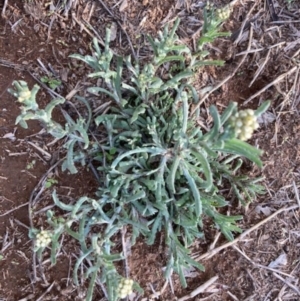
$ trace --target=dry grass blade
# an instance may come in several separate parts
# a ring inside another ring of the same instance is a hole
[[[260,48],[256,49],[252,49],[248,51],[243,51],[235,55],[235,56],[239,56],[247,54],[250,54],[262,51],[265,49],[263,48]]]
[[[93,38],[95,37],[85,25],[81,21],[77,19],[75,12],[72,12],[72,17],[77,24],[91,37]],[[101,39],[98,37],[96,37],[97,40],[100,45],[105,46],[105,44],[102,39]]]
[[[243,104],[245,105],[247,104],[255,98],[261,94],[269,88],[282,80],[289,75],[290,75],[296,71],[299,67],[298,66],[294,66],[292,69],[284,73],[279,76],[274,80],[263,88],[254,94],[246,100],[245,100]]]
[[[296,185],[295,181],[293,181],[293,186],[297,202],[299,206],[300,209],[300,201],[298,189]]]
[[[157,292],[153,293],[150,297],[149,295],[149,300],[148,298],[144,298],[140,300],[142,301],[146,301],[151,300],[154,298],[156,298],[162,295],[166,289],[168,285],[169,281],[167,280],[166,280],[163,287],[162,288],[159,292]]]
[[[269,49],[269,50],[266,57],[265,58],[263,62],[259,67],[256,72],[250,84],[249,83],[249,87],[251,87],[259,75],[263,70],[265,66],[269,60],[271,51],[271,49]]]
[[[296,108],[299,103],[300,93],[300,68],[298,68],[296,73],[294,83],[292,89],[294,98],[292,106],[293,109],[297,109]],[[299,50],[300,52],[300,49]]]
[[[130,47],[131,49],[132,54],[136,61],[138,60],[137,54],[136,53],[134,49],[130,38],[127,32],[119,21],[114,15],[108,8],[105,3],[101,0],[98,0],[104,8],[109,14],[117,23],[126,36]]]
[[[124,226],[121,231],[122,248],[123,249],[124,263],[125,274],[126,278],[129,278],[130,272],[129,266],[128,263],[127,249],[126,240],[126,234],[127,230]]]
[[[274,276],[282,281],[288,286],[292,289],[300,296],[300,292],[299,288],[298,288],[291,283],[287,280],[282,277],[275,272],[273,272],[273,274]]]
[[[239,299],[229,291],[227,291],[227,294],[235,301],[239,301]]]
[[[49,41],[51,37],[51,31],[53,24],[56,19],[56,15],[53,15],[51,18],[50,23],[48,29],[47,41]]]
[[[45,295],[49,293],[54,285],[55,284],[55,280],[47,289],[44,293],[45,294],[43,294],[35,301],[39,301],[44,300]]]
[[[8,4],[8,0],[4,0],[4,2],[1,15],[3,17],[1,18],[6,18],[6,14],[5,16],[7,6]]]
[[[283,295],[285,291],[285,289],[289,286],[284,282],[285,283],[279,292],[276,298],[274,299],[277,300],[281,300],[281,298]],[[292,274],[296,271],[299,266],[300,263],[298,263],[291,273]],[[274,275],[275,277],[277,276],[275,275]],[[279,279],[278,276],[277,278]]]
[[[28,301],[34,299],[35,295],[34,294],[31,294],[27,295],[27,296],[23,298],[18,300],[19,301]]]
[[[184,301],[193,298],[199,294],[203,292],[214,283],[218,280],[218,276],[215,276],[200,286],[196,289],[194,290],[189,294],[183,297],[178,299],[178,301]]]
[[[231,39],[235,40],[234,41],[234,44],[237,45],[241,39],[243,32],[251,27],[251,23],[255,21],[259,16],[260,13],[256,14],[256,15],[253,19],[249,20],[249,18],[256,6],[257,6],[258,2],[256,2],[252,7],[247,14],[247,15],[244,20],[240,29],[232,34]]]
[[[288,277],[292,277],[291,275],[276,269],[265,266],[257,263],[250,259],[245,253],[246,252],[241,251],[237,246],[233,246],[233,248],[237,251],[245,258],[255,267],[261,268],[274,272],[279,273]]]
[[[0,58],[0,65],[6,67],[14,69],[21,71],[25,71],[26,70],[26,66],[20,65],[22,64],[17,64],[4,59]]]
[[[283,101],[274,109],[277,110],[283,111],[284,108],[287,102],[293,99],[293,103],[290,107],[295,108],[295,101],[299,95],[298,90],[299,92],[299,82],[298,84],[299,78],[299,73],[300,67],[298,67],[294,78],[294,82],[292,86],[289,90],[289,91],[285,93],[284,92],[280,93],[286,96],[284,97]]]
[[[46,151],[34,143],[30,141],[28,141],[26,142],[37,150],[44,156],[47,161],[49,161],[51,158],[51,154]]]
[[[197,257],[194,256],[194,259],[198,261],[208,259],[215,255],[226,248],[233,246],[238,242],[242,240],[246,236],[266,223],[275,217],[279,214],[283,212],[293,210],[299,208],[299,205],[294,205],[286,208],[282,208],[278,210],[268,217],[247,230],[238,237],[232,241],[224,244],[221,246],[213,250],[207,252]]]

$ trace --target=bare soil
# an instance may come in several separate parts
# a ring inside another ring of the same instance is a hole
[[[300,233],[298,188],[300,184],[300,131],[299,106],[300,98],[299,61],[300,7],[298,1],[268,0],[274,6],[277,17],[276,22],[270,6],[261,0],[249,1],[212,1],[218,8],[231,3],[232,11],[230,19],[223,24],[223,29],[234,33],[233,37],[219,39],[210,47],[212,57],[226,60],[225,67],[208,67],[200,72],[196,85],[201,97],[205,97],[204,87],[214,87],[229,76],[228,80],[206,98],[201,107],[204,117],[198,122],[210,127],[211,118],[207,115],[207,108],[215,103],[221,111],[231,101],[237,101],[241,107],[256,108],[263,100],[270,99],[272,104],[251,142],[263,150],[264,169],[259,170],[254,166],[249,167],[249,174],[265,176],[267,194],[244,208],[233,202],[227,209],[229,214],[243,214],[244,218],[239,225],[245,231],[258,225],[253,231],[233,244],[217,251],[226,241],[214,228],[205,229],[205,240],[196,241],[191,251],[195,258],[200,258],[206,268],[205,272],[190,271],[187,288],[182,288],[176,275],[172,276],[172,282],[166,285],[163,277],[164,253],[159,237],[153,246],[148,246],[140,239],[132,249],[129,258],[130,275],[146,291],[143,297],[134,296],[132,300],[178,300],[187,295],[186,300],[241,300],[245,301],[284,300],[300,300],[300,276],[299,259]],[[84,88],[88,83],[86,67],[68,58],[71,53],[89,54],[91,37],[104,38],[106,26],[114,26],[116,38],[112,42],[113,50],[121,54],[146,58],[150,55],[141,45],[146,41],[145,34],[157,35],[158,30],[178,16],[182,20],[178,33],[183,42],[192,45],[199,33],[203,22],[201,3],[193,0],[91,1],[70,0],[61,10],[58,3],[43,1],[2,1],[0,24],[0,241],[0,300],[10,301],[41,300],[84,300],[85,285],[77,289],[72,283],[72,266],[78,246],[67,240],[55,266],[51,268],[48,251],[44,255],[45,262],[39,271],[37,282],[33,281],[32,243],[28,236],[30,223],[27,203],[36,194],[39,181],[60,158],[60,143],[51,144],[52,139],[43,132],[39,122],[30,122],[27,131],[14,124],[20,108],[15,100],[7,91],[14,80],[26,80],[31,88],[42,76],[57,76],[63,83],[55,92],[65,96],[72,91],[76,90],[83,95]],[[54,187],[62,197],[73,199],[83,195],[93,196],[99,184],[90,170],[85,167],[73,176],[56,167],[51,175],[58,183],[43,192],[39,200],[39,209],[52,205],[51,194]],[[44,86],[39,93],[39,103],[43,106],[51,100],[48,88]],[[215,276],[217,280],[193,297],[188,295]],[[42,213],[40,218],[33,221],[36,228],[45,226]],[[106,300],[99,288],[93,300]],[[63,120],[58,109],[54,116],[58,121]],[[268,265],[280,257],[280,264]],[[251,20],[252,24],[247,30],[246,20]],[[239,36],[237,31],[244,26],[244,32]],[[258,224],[268,218],[268,223]]]

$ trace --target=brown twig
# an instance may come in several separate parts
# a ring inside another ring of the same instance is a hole
[[[27,71],[26,66],[20,64],[16,64],[11,62],[4,59],[1,59],[0,57],[0,65],[6,67],[14,69],[20,71]]]
[[[2,217],[11,213],[23,207],[28,205],[30,203],[28,202],[25,203],[20,205],[10,210],[9,210],[6,212],[0,215],[0,217]]]
[[[51,31],[53,24],[56,19],[56,15],[52,15],[48,29],[47,38],[47,43],[50,39],[51,35]]]
[[[249,29],[252,23],[256,21],[259,17],[261,12],[258,12],[253,18],[249,20],[249,18],[257,4],[257,2],[256,2],[249,11],[246,16],[241,26],[237,31],[233,32],[231,36],[231,40],[233,40],[235,45],[237,45],[241,39],[243,32],[244,32]]]

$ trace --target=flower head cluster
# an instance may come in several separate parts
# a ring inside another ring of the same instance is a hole
[[[19,91],[18,96],[18,100],[20,103],[24,102],[24,101],[29,99],[31,96],[31,92],[27,87],[27,89],[25,88],[21,91]]]
[[[122,278],[119,284],[117,289],[117,293],[120,298],[124,298],[130,294],[132,293],[133,280],[131,279]]]
[[[250,139],[253,133],[259,126],[257,121],[257,117],[254,115],[254,111],[250,109],[245,109],[247,110],[242,110],[238,112],[233,116],[230,118],[230,122],[234,130],[236,137],[243,141]]]
[[[218,19],[225,20],[229,18],[230,16],[230,9],[229,7],[226,7],[218,9],[216,11],[216,16]]]
[[[37,234],[36,237],[36,247],[39,248],[44,248],[48,245],[50,244],[51,240],[51,235],[50,231],[44,230],[43,230]]]
[[[206,7],[206,8],[208,11],[213,10],[214,6],[214,4],[212,2],[208,1],[207,0]]]

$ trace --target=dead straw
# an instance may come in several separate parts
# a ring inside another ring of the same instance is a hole
[[[212,257],[221,251],[229,247],[233,246],[237,243],[243,240],[245,236],[246,236],[266,223],[275,217],[279,214],[283,212],[294,210],[299,208],[299,205],[293,205],[293,206],[282,208],[278,210],[271,215],[266,218],[247,230],[238,237],[232,241],[224,244],[221,246],[207,252],[195,258],[194,259],[198,261],[208,259]]]

